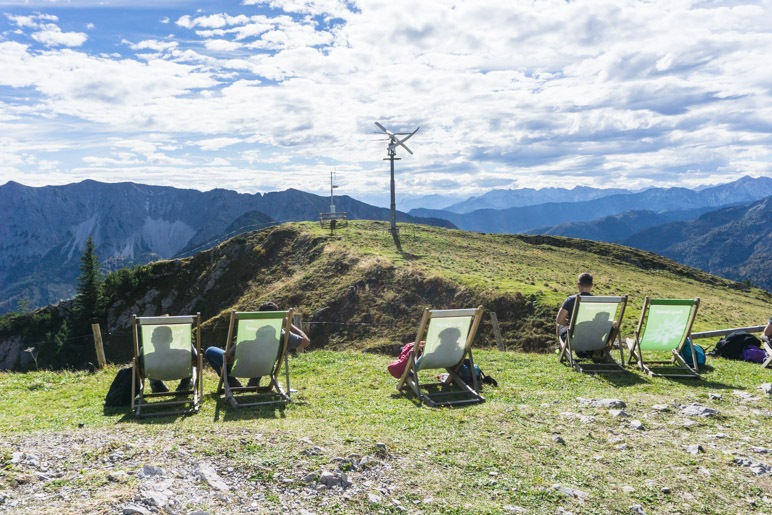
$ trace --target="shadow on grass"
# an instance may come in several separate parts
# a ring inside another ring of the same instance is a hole
[[[216,403],[213,421],[229,421],[248,420],[261,418],[266,419],[281,419],[286,418],[285,408],[285,404],[278,403],[270,405],[248,406],[235,407],[215,393],[210,394],[211,401]],[[293,403],[298,403],[294,400]]]
[[[452,402],[457,402],[462,401],[462,403],[456,404],[432,406],[423,402],[410,390],[405,390],[394,392],[389,396],[393,399],[405,399],[411,402],[416,407],[420,407],[424,406],[431,409],[452,409],[456,410],[475,406],[482,402],[469,402],[463,403],[463,399],[468,399],[469,395],[461,389],[454,389],[442,388],[435,385],[430,385],[426,386],[422,385],[427,393],[431,395],[442,394],[449,395],[448,400]]]
[[[651,382],[648,378],[629,371],[625,373],[603,374],[596,373],[592,375],[603,380],[613,386],[618,388],[625,387],[638,386],[642,384],[647,384]]]
[[[123,413],[122,417],[115,424],[128,423],[139,423],[145,425],[151,425],[172,424],[180,420],[189,416],[195,416],[198,412],[189,412],[176,414],[158,415],[153,415],[152,413],[144,414],[142,418],[137,418],[130,407],[115,407],[105,407],[103,411],[104,415],[115,415]]]

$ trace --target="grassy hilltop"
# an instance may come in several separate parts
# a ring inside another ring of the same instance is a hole
[[[653,254],[617,245],[558,237],[482,234],[418,225],[400,224],[403,253],[397,252],[385,222],[355,221],[332,235],[313,223],[288,224],[241,235],[190,258],[157,262],[113,274],[107,279],[107,310],[102,324],[107,358],[117,363],[129,360],[132,355],[130,315],[202,313],[204,346],[225,344],[229,309],[254,310],[265,300],[274,300],[282,306],[294,306],[302,316],[315,347],[392,352],[414,336],[422,308],[482,307],[497,314],[505,346],[510,349],[547,352],[555,347],[554,318],[561,301],[575,290],[576,275],[589,270],[594,274],[597,294],[628,294],[629,300],[622,332],[623,336],[633,334],[644,296],[684,298],[700,297],[702,302],[695,324],[695,331],[760,324],[768,319],[772,294],[704,273]],[[10,316],[0,321],[0,341],[15,338],[23,346],[36,345],[41,366],[54,369],[64,365],[78,368],[97,361],[89,336],[73,339],[70,343],[52,342],[68,309],[60,306],[43,309],[32,315]],[[489,321],[486,316],[475,345],[483,347],[495,344]],[[70,356],[64,363],[57,357]]]
[[[772,381],[772,371],[749,363],[713,359],[698,382],[648,378],[635,371],[620,377],[585,376],[557,363],[554,347],[554,316],[559,303],[574,290],[575,275],[588,269],[595,274],[597,294],[630,294],[623,335],[633,332],[644,296],[702,298],[694,330],[761,324],[769,317],[770,294],[693,270],[648,253],[613,245],[563,238],[481,234],[401,224],[403,254],[396,252],[386,224],[361,221],[331,236],[313,223],[290,224],[240,236],[192,258],[148,264],[113,284],[106,325],[108,360],[126,363],[128,316],[201,312],[205,321],[204,344],[223,343],[228,309],[249,310],[267,299],[298,307],[309,326],[313,351],[290,359],[294,402],[282,409],[234,410],[217,399],[215,373],[204,371],[205,399],[200,413],[189,417],[136,420],[126,409],[104,409],[101,402],[119,366],[97,371],[0,373],[0,509],[13,513],[119,513],[132,506],[161,513],[427,513],[631,513],[634,505],[645,513],[763,514],[772,512],[772,454],[769,443],[772,398],[758,388]],[[466,307],[480,304],[497,313],[509,352],[494,351],[490,326],[482,326],[476,345],[475,360],[500,386],[483,388],[487,403],[455,410],[425,408],[398,392],[385,367],[392,358],[382,352],[414,336],[422,307]],[[701,417],[681,413],[692,402],[717,410],[713,416]],[[601,398],[624,401],[622,414],[592,402]],[[323,488],[321,476],[339,480],[345,473],[347,485]],[[228,490],[210,476],[214,470]]]
[[[354,221],[333,236],[313,223],[288,224],[237,237],[190,259],[161,262],[146,266],[140,283],[115,296],[106,317],[114,351],[131,347],[119,337],[125,330],[131,313],[145,314],[202,312],[205,342],[224,342],[228,309],[253,310],[264,300],[272,299],[284,306],[295,306],[303,316],[316,347],[393,350],[395,343],[407,341],[413,336],[423,307],[446,308],[482,305],[497,314],[507,347],[522,350],[547,350],[554,346],[554,316],[565,295],[574,292],[577,273],[589,270],[595,275],[597,294],[626,294],[630,296],[623,334],[632,334],[644,296],[703,299],[694,330],[702,330],[759,324],[768,319],[771,295],[759,289],[741,289],[741,285],[692,269],[650,253],[610,244],[557,237],[482,234],[417,225],[401,224],[402,253],[397,252],[384,222]],[[485,325],[476,344],[483,346],[493,344],[492,331]]]

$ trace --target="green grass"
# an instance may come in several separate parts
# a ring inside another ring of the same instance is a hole
[[[13,492],[20,472],[8,462],[18,443],[61,434],[87,443],[90,435],[111,435],[113,443],[66,458],[84,470],[77,478],[48,482],[47,490],[55,493],[75,484],[105,498],[129,500],[136,495],[137,481],[119,485],[88,469],[128,442],[133,458],[148,460],[144,446],[169,459],[188,452],[198,459],[225,459],[234,471],[267,490],[262,510],[280,509],[280,479],[335,467],[335,457],[356,454],[374,456],[381,464],[377,480],[396,487],[381,503],[371,503],[363,492],[348,498],[332,495],[312,497],[306,508],[314,512],[395,512],[394,499],[410,512],[441,513],[503,513],[506,506],[519,506],[531,513],[556,513],[560,507],[575,513],[629,513],[632,504],[641,504],[648,513],[769,513],[772,509],[772,477],[754,477],[748,469],[732,464],[735,452],[769,464],[769,455],[752,454],[750,446],[768,446],[772,400],[756,388],[772,379],[772,372],[753,364],[716,359],[700,381],[680,381],[646,377],[636,372],[611,378],[583,375],[557,363],[557,356],[480,350],[474,356],[485,372],[499,380],[499,388],[485,387],[486,403],[461,409],[430,409],[395,391],[396,381],[385,372],[388,356],[353,352],[314,351],[290,360],[295,401],[283,409],[232,410],[212,395],[217,380],[209,370],[205,375],[205,401],[198,415],[136,421],[126,410],[102,408],[102,399],[118,368],[111,367],[95,373],[42,371],[22,374],[0,373],[0,458],[6,464],[0,475],[0,492]],[[696,424],[686,428],[675,404],[697,402],[719,410],[719,417],[695,418]],[[579,404],[578,398],[616,398],[624,401],[631,418],[613,418],[607,410]],[[552,488],[556,484],[588,493],[584,501],[570,498]],[[696,456],[684,451],[688,444],[701,444],[705,452]],[[744,402],[734,391],[750,392],[759,399]],[[313,445],[324,450],[316,456],[302,452]],[[631,429],[629,421],[642,420],[644,431]],[[667,413],[653,410],[655,403],[671,406]],[[83,504],[78,510],[98,512],[100,508]],[[593,422],[581,422],[576,415],[595,417]],[[722,399],[710,399],[710,393],[720,393]],[[557,434],[566,444],[554,441]]]

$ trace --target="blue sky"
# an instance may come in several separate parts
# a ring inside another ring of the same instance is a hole
[[[129,181],[206,190],[218,187],[253,193],[293,188],[323,194],[329,191],[329,171],[336,170],[341,193],[380,205],[388,205],[389,176],[385,142],[376,136],[375,120],[399,132],[421,128],[408,144],[415,154],[400,152],[397,164],[397,199],[406,206],[410,197],[435,194],[465,198],[494,188],[694,186],[727,182],[744,175],[771,176],[772,125],[772,3],[671,0],[552,1],[354,1],[320,0],[174,1],[0,0],[0,185],[10,180],[33,186],[70,183],[88,179],[110,182]]]

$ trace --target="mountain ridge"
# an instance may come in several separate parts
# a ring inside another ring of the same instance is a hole
[[[225,230],[234,230],[234,221],[250,212],[262,213],[271,220],[262,223],[277,223],[281,221],[318,220],[319,213],[329,210],[329,199],[294,189],[250,195],[223,189],[207,191],[137,184],[132,182],[108,183],[86,180],[79,183],[61,186],[29,187],[13,182],[0,186],[0,217],[4,220],[0,231],[0,313],[14,309],[19,303],[39,306],[72,296],[79,269],[79,258],[86,240],[90,235],[95,242],[97,254],[108,270],[168,258],[222,241]],[[344,195],[335,198],[338,209],[348,213],[349,218],[389,220],[389,209],[373,207]],[[452,227],[446,220],[423,219],[397,212],[398,222],[410,221]]]

